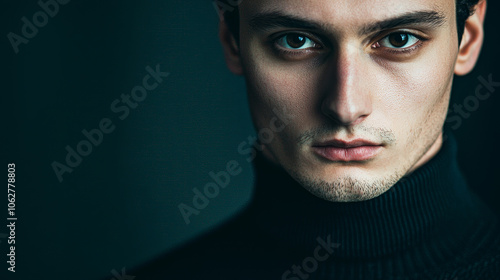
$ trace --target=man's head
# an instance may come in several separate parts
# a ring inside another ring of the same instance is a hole
[[[220,35],[229,69],[234,73],[245,76],[252,119],[257,130],[265,128],[275,116],[273,112],[283,110],[292,112],[295,118],[274,135],[273,141],[265,145],[264,155],[283,168],[305,188],[315,195],[330,201],[358,201],[373,198],[385,192],[400,179],[425,163],[437,153],[442,143],[442,129],[448,108],[453,74],[464,75],[471,71],[475,64],[482,44],[485,2],[455,0],[379,0],[375,1],[353,0],[245,0],[239,5],[236,31],[234,17],[221,24]]]

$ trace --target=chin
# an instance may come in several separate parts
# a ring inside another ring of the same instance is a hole
[[[378,174],[371,174],[362,168],[351,166],[339,166],[326,169],[320,174],[315,174],[304,170],[301,172],[297,170],[288,170],[289,174],[305,189],[314,195],[325,200],[335,202],[347,202],[364,201],[372,199],[381,195],[387,191],[403,177],[404,173],[396,171],[391,173],[382,175]]]

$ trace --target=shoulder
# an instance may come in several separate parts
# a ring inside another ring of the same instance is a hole
[[[460,245],[461,252],[457,252],[454,259],[450,260],[445,266],[440,268],[445,271],[454,271],[454,275],[458,275],[458,279],[499,279],[500,271],[500,225],[496,220],[483,230],[478,230],[475,235],[469,236],[469,240]]]
[[[235,279],[234,275],[242,272],[240,271],[252,271],[251,264],[256,264],[255,260],[261,258],[265,253],[266,244],[265,239],[257,232],[253,231],[247,222],[244,214],[239,214],[225,223],[195,239],[140,266],[130,272],[130,274],[138,278],[151,280],[158,279]],[[223,278],[222,274],[226,275],[231,278]]]

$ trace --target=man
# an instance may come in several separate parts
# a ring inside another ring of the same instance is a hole
[[[478,279],[500,279],[500,229],[496,219],[467,187],[456,161],[456,143],[451,133],[444,127],[454,75],[465,75],[472,70],[478,58],[483,40],[483,24],[486,8],[486,1],[448,0],[381,0],[375,1],[355,0],[246,0],[232,12],[226,12],[220,26],[220,36],[229,70],[245,77],[250,108],[256,132],[271,131],[272,135],[260,137],[257,151],[240,147],[255,167],[256,187],[252,202],[237,217],[211,233],[130,273],[141,279]]]

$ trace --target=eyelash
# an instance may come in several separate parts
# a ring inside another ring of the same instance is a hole
[[[415,51],[423,45],[423,41],[425,40],[419,39],[419,42],[410,47],[402,49],[385,48],[385,50],[383,51],[388,52],[394,54],[407,54],[411,53]]]
[[[323,44],[319,43],[317,39],[313,36],[304,34],[305,33],[297,32],[290,32],[286,33],[281,33],[276,36],[275,36],[271,39],[271,43],[273,50],[277,52],[278,54],[283,56],[294,57],[307,55],[313,52],[324,49],[324,48]],[[278,41],[288,35],[299,35],[303,36],[307,38],[313,42],[318,46],[318,48],[310,49],[295,50],[287,49],[283,47],[278,44]]]
[[[390,48],[381,46],[373,49],[383,49],[384,52],[399,55],[409,54],[415,51],[422,46],[424,42],[429,40],[425,38],[412,32],[406,31],[396,31],[387,34],[376,41],[376,42],[370,45],[374,46],[373,45],[378,43],[389,36],[396,34],[405,34],[410,35],[418,39],[418,42],[409,47],[405,48]]]
[[[277,36],[271,39],[273,49],[281,55],[290,57],[297,56],[303,56],[318,50],[324,49],[323,44],[318,42],[315,38],[310,38],[315,36],[306,35],[302,33],[298,32],[289,32],[287,33],[281,33]],[[288,35],[293,35],[298,34],[303,36],[314,42],[314,43],[320,47],[313,50],[308,49],[300,50],[290,50],[278,45],[278,41],[284,37]],[[385,38],[394,34],[402,33],[407,34],[413,36],[419,41],[410,47],[405,48],[401,49],[395,48],[390,48],[381,46],[374,49],[383,49],[384,52],[397,55],[402,55],[409,54],[415,51],[422,46],[427,39],[414,33],[407,31],[395,31],[387,34],[370,45],[372,45],[379,42]]]

